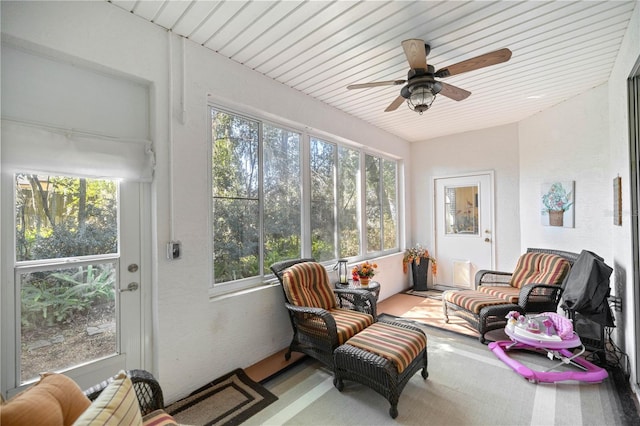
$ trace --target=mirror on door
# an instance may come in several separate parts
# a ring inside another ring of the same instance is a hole
[[[478,204],[478,191],[479,189],[477,185],[471,186],[445,187],[444,195],[445,219],[445,234],[466,234],[479,235],[478,225],[479,221]]]

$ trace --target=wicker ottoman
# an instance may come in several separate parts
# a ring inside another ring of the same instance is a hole
[[[391,405],[389,413],[392,418],[396,418],[398,414],[397,406],[401,392],[409,380],[418,370],[422,369],[422,376],[425,380],[428,376],[427,367],[427,339],[425,333],[419,328],[402,323],[385,321],[375,323],[358,333],[334,351],[335,376],[333,385],[341,392],[344,387],[343,380],[351,380],[366,385],[386,398]]]
[[[485,334],[489,331],[504,328],[507,322],[506,315],[511,311],[517,311],[524,314],[524,311],[518,304],[508,303],[504,299],[474,290],[450,290],[443,293],[443,311],[445,323],[449,323],[449,315],[455,315],[465,320],[478,330],[480,343],[486,343]]]

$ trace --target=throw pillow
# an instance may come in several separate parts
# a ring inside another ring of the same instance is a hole
[[[76,421],[73,426],[92,426],[112,424],[133,425],[142,425],[142,419],[137,398],[131,380],[122,370],[107,387],[102,392],[98,397]]]
[[[39,382],[0,405],[0,425],[11,425],[15,426],[28,425],[60,425],[69,426],[90,406],[91,402],[83,393],[79,386],[71,379],[63,374],[51,373],[43,373]]]

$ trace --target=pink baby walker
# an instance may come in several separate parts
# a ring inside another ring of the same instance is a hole
[[[609,376],[606,370],[593,364],[581,356],[586,350],[579,337],[573,330],[573,325],[570,320],[556,313],[544,313],[533,316],[526,316],[512,310],[507,316],[508,322],[505,328],[505,333],[510,337],[511,341],[497,341],[489,344],[489,349],[493,351],[495,355],[516,372],[533,383],[552,383],[569,380],[594,383],[601,382]],[[559,363],[544,371],[535,371],[509,356],[508,352],[514,350],[527,350],[536,352],[545,353],[550,360],[559,359]],[[578,367],[581,371],[554,371],[565,364],[571,364]],[[576,354],[568,349],[580,347]]]

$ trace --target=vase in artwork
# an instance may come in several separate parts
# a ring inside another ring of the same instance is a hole
[[[361,287],[368,287],[370,281],[370,277],[361,277],[359,278]]]
[[[548,211],[549,217],[549,225],[552,226],[558,226],[562,227],[563,225],[563,221],[564,211],[562,210],[550,210]]]

